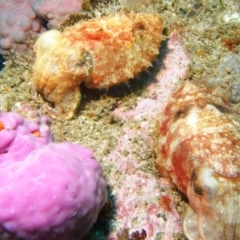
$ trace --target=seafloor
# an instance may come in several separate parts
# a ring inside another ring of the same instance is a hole
[[[155,166],[158,132],[158,123],[162,112],[173,92],[183,81],[190,80],[197,84],[203,83],[208,87],[216,89],[223,96],[227,94],[229,84],[240,80],[240,0],[165,0],[161,1],[149,0],[129,0],[125,2],[95,2],[95,15],[104,15],[114,13],[123,9],[138,11],[158,12],[164,21],[166,40],[161,43],[159,55],[147,72],[143,72],[137,77],[124,84],[105,90],[90,90],[81,85],[83,98],[76,115],[72,120],[52,120],[52,129],[55,135],[56,141],[68,141],[79,143],[92,149],[102,166],[105,179],[108,185],[109,200],[101,213],[98,220],[84,240],[142,239],[155,240],[185,239],[181,229],[181,220],[187,201],[185,197],[179,193],[169,179],[161,177],[156,170]],[[31,47],[35,40],[30,36],[28,40],[30,47],[27,53],[14,55],[6,62],[5,67],[0,73],[0,108],[6,110],[14,109],[14,105],[18,102],[24,102],[33,108],[42,111],[42,105],[33,97],[31,79],[34,53]]]

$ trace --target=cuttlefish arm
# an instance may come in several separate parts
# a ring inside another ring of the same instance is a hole
[[[187,190],[187,195],[191,206],[186,211],[183,222],[183,227],[184,233],[189,240],[239,240],[240,238],[240,176],[236,177],[227,177],[215,172],[211,167],[202,166],[194,169]]]

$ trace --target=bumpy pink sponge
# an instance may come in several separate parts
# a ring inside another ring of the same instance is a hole
[[[82,0],[0,0],[0,54],[7,56],[10,49],[14,49],[18,51],[26,49],[28,47],[24,42],[26,35],[30,30],[37,33],[41,32],[46,31],[46,21],[49,28],[56,28],[60,26],[61,22],[67,18],[71,13],[75,13],[81,10]]]
[[[66,142],[59,143],[51,142],[52,136],[46,123],[46,119],[42,119],[39,126],[32,122],[23,120],[18,114],[9,112],[10,113],[0,113],[0,141],[1,145],[0,162],[0,239],[5,240],[15,239],[36,240],[63,240],[74,231],[78,231],[78,239],[82,238],[95,222],[100,211],[107,199],[106,185],[102,177],[101,165],[94,159],[92,151],[79,145]]]
[[[49,28],[55,28],[59,27],[62,21],[68,17],[70,13],[75,13],[81,10],[82,2],[82,0],[33,0],[32,7],[34,11],[48,21],[48,24],[47,24]]]
[[[50,142],[54,139],[49,127],[50,123],[48,119],[44,116],[41,116],[36,122],[32,121],[24,120],[19,114],[11,112],[1,112],[0,115],[0,163],[1,163],[7,160],[21,161],[28,156],[29,153],[35,149],[37,149]]]
[[[0,0],[0,53],[7,56],[9,49],[13,49],[22,50],[27,48],[27,46],[24,42],[24,38],[26,37],[26,33],[31,30],[34,32],[40,32],[46,30],[42,25],[43,21],[39,18],[33,10],[31,6],[33,0],[10,0],[8,1],[4,0]]]

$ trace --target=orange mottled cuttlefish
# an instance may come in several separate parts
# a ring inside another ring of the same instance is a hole
[[[48,31],[42,34],[37,41],[34,47],[36,54],[36,60],[33,69],[33,76],[32,81],[35,88],[47,102],[45,106],[48,113],[52,118],[65,119],[69,119],[73,117],[81,98],[80,89],[80,84],[84,81],[87,88],[107,88],[127,81],[148,68],[159,52],[160,42],[165,38],[162,34],[163,25],[160,17],[156,14],[140,13],[119,13],[112,16],[100,17],[85,21],[81,21],[73,26],[67,28],[62,32],[55,30]]]

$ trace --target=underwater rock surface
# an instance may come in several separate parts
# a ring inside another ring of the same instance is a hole
[[[52,127],[57,141],[69,141],[82,144],[93,150],[96,157],[101,163],[104,176],[108,185],[108,200],[98,220],[84,240],[109,239],[116,239],[185,240],[182,230],[182,224],[181,220],[186,206],[188,204],[169,180],[159,175],[154,166],[156,158],[155,145],[157,138],[156,120],[163,111],[171,96],[180,85],[186,80],[200,83],[217,80],[217,85],[221,88],[220,95],[229,102],[228,83],[233,84],[238,80],[239,39],[239,1],[231,0],[210,0],[202,1],[166,0],[162,1],[148,0],[124,0],[124,10],[133,3],[135,11],[159,14],[164,23],[164,32],[168,40],[162,42],[160,54],[148,70],[127,83],[104,90],[88,89],[81,85],[81,103],[78,107],[74,118],[69,121],[63,120],[53,120]],[[32,97],[31,87],[32,73],[32,67],[35,57],[31,44],[26,54],[16,54],[9,59],[4,68],[0,73],[0,108],[8,110],[17,102],[21,101],[26,102],[36,109],[42,110],[44,102],[40,99],[36,102]],[[93,17],[108,16],[123,10],[118,1],[94,1]],[[76,21],[76,16],[72,17],[67,26],[73,25]],[[239,103],[234,103],[234,108],[239,109]],[[237,100],[237,91],[231,92]],[[146,6],[139,6],[144,2]],[[194,222],[196,215],[192,215]],[[81,17],[81,13],[76,14]],[[214,92],[218,91],[214,87]]]

